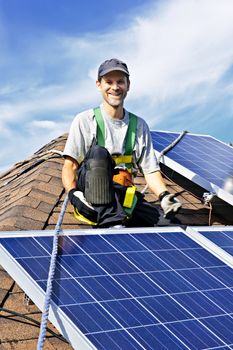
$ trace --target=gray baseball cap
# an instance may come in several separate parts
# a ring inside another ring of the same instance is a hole
[[[123,62],[118,59],[114,58],[113,58],[103,62],[100,66],[98,70],[98,78],[100,78],[104,76],[106,74],[112,71],[121,71],[127,75],[128,76],[129,76],[129,72],[126,63]]]

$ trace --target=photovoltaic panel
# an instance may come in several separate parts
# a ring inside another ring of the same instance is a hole
[[[232,266],[233,268],[233,228],[232,226],[212,227],[208,227],[204,226],[206,227],[190,227],[188,228],[188,232],[189,232],[195,236],[195,238],[200,240],[200,242],[206,242],[205,238],[206,239],[216,245],[218,248],[215,248],[215,252],[217,249],[221,252],[220,248],[229,254],[228,258],[229,262]]]
[[[152,228],[150,229],[90,230],[79,232],[68,231],[60,237],[59,252],[53,289],[50,319],[54,324],[69,341],[75,349],[119,349],[225,349],[233,347],[233,287],[232,268],[219,256],[215,256],[207,246],[203,247],[180,228]],[[0,263],[24,290],[27,294],[42,310],[52,245],[52,233],[40,232],[15,234],[9,232],[0,234]]]
[[[208,135],[197,135],[186,133],[183,137],[175,146],[162,157],[161,162],[207,190],[207,191],[216,193],[218,197],[232,205],[233,205],[233,147],[230,146]],[[157,156],[180,135],[178,133],[159,131],[151,131],[153,146]]]

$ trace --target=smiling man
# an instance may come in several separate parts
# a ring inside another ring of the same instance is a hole
[[[158,211],[144,199],[142,194],[137,192],[133,180],[139,169],[144,175],[147,183],[152,191],[159,197],[164,214],[168,218],[174,216],[182,205],[174,196],[168,192],[161,175],[159,166],[153,149],[149,127],[143,119],[127,111],[124,107],[124,102],[130,87],[129,73],[127,65],[118,59],[111,59],[102,63],[98,70],[98,77],[96,83],[97,88],[102,96],[102,104],[98,107],[83,112],[77,115],[72,123],[63,155],[65,159],[62,174],[63,183],[73,207],[76,218],[97,227],[107,227],[116,225],[135,226],[154,226],[158,222],[159,216]]]

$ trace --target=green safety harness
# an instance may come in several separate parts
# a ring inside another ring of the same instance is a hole
[[[125,150],[124,155],[113,155],[112,157],[116,164],[116,165],[124,163],[127,169],[131,174],[133,165],[132,161],[133,159],[132,153],[133,154],[136,138],[137,122],[137,116],[129,112],[129,123],[126,135],[125,142]],[[96,131],[97,144],[100,146],[105,147],[105,125],[103,117],[101,111],[99,107],[94,108],[94,113],[97,125],[97,133]],[[127,188],[123,205],[125,211],[127,215],[131,215],[135,206],[137,202],[137,198],[135,192],[137,188],[133,185]]]
[[[125,143],[125,151],[124,155],[122,155],[112,156],[116,164],[117,165],[121,163],[124,163],[130,173],[132,170],[132,157],[133,151],[135,144],[136,138],[137,120],[137,116],[131,113],[129,113],[129,123],[126,136]],[[95,109],[94,107],[94,114],[96,119],[97,125],[97,131],[96,135],[97,139],[97,144],[100,146],[105,147],[105,125],[103,117],[101,112],[100,107],[96,107]]]

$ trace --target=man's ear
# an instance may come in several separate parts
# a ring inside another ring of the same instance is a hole
[[[96,85],[98,90],[101,91],[101,84],[99,80],[96,80]]]
[[[128,78],[128,87],[127,91],[131,90],[130,89],[130,80]]]

